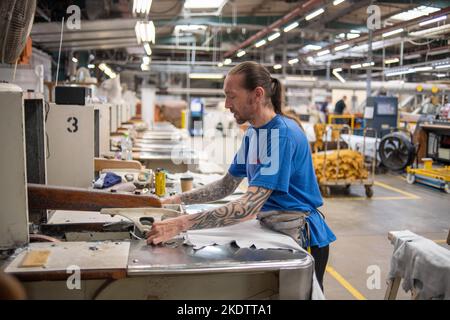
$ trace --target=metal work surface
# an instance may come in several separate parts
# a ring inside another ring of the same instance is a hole
[[[183,245],[181,239],[165,246],[149,246],[143,241],[133,241],[131,244],[128,265],[128,275],[174,274],[193,273],[257,271],[268,270],[293,269],[311,269],[312,274],[313,261],[310,255],[305,252],[280,249],[272,249],[260,250],[248,248],[240,248],[233,244],[223,245],[208,246],[198,250],[194,250],[191,246]]]
[[[77,266],[80,270],[82,275],[95,278],[108,278],[111,273],[116,273],[121,270],[125,276],[126,265],[128,256],[130,243],[125,241],[106,241],[102,242],[67,242],[45,243],[30,243],[27,248],[16,255],[4,271],[25,280],[32,280],[67,279],[67,269],[71,266]],[[25,267],[20,266],[26,254],[32,251],[49,251],[48,259],[43,266]]]

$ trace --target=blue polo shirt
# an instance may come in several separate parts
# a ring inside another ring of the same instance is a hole
[[[235,177],[247,177],[249,186],[256,186],[274,190],[263,206],[261,211],[278,210],[301,211],[309,213],[307,220],[310,228],[311,246],[323,247],[337,239],[325,222],[322,216],[317,210],[323,203],[313,166],[309,144],[305,134],[295,121],[277,114],[273,119],[259,128],[251,127],[246,131],[240,149],[236,154],[228,172]]]

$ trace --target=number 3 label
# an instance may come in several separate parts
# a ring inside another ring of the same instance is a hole
[[[67,130],[72,133],[79,131],[78,130],[78,119],[75,117],[69,117],[67,120],[68,123],[71,124],[71,127],[68,127]]]

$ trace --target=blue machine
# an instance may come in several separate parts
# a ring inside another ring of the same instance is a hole
[[[375,129],[379,137],[382,137],[390,133],[394,129],[398,128],[398,99],[395,97],[378,96],[376,97],[368,97],[366,106],[364,112],[364,116],[365,122],[367,127]]]
[[[203,127],[204,107],[204,103],[202,99],[198,98],[192,98],[190,102],[189,111],[189,131],[191,136],[202,136],[203,134]]]

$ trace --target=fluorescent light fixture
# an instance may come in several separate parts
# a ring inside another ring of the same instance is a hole
[[[112,79],[116,78],[117,75],[116,74],[111,68],[103,63],[98,67],[108,76],[108,77]]]
[[[342,83],[345,83],[346,81],[338,72],[333,70],[333,72],[332,72],[335,77]]]
[[[151,21],[137,21],[135,27],[135,31],[138,44],[147,42],[150,43],[155,43],[155,35],[156,33],[154,23]]]
[[[221,66],[222,68],[224,64],[221,62],[220,62],[216,65],[220,68]]]
[[[223,79],[223,74],[219,73],[190,73],[189,76],[190,79],[209,79],[207,80]]]
[[[423,67],[418,67],[414,68],[414,72],[424,71],[428,71],[433,69],[433,67],[429,66],[425,66]]]
[[[222,7],[226,0],[207,0],[209,1],[201,0],[186,0],[184,3],[184,8],[189,9],[216,9]]]
[[[351,65],[350,68],[353,69],[357,69],[362,67],[362,65],[360,64],[354,64],[356,65]]]
[[[398,28],[400,29],[396,29],[382,34],[382,37],[389,37],[389,36],[397,34],[402,32],[405,30],[402,28]]]
[[[72,57],[72,61],[75,63],[78,63],[78,59],[74,57]]]
[[[447,29],[450,29],[450,24],[446,24],[436,27],[430,28],[409,33],[410,36],[419,37],[426,35],[433,34],[440,34],[445,32],[449,30]]]
[[[441,69],[450,68],[450,64],[446,64],[444,65],[439,65],[435,66],[435,69]]]
[[[310,64],[314,64],[315,62],[314,58],[312,56],[308,56],[306,59]]]
[[[352,52],[362,52],[368,50],[368,44],[362,44],[357,46],[356,46],[352,48]]]
[[[142,60],[144,64],[150,64],[150,57],[146,56],[143,56]]]
[[[372,62],[366,62],[368,63],[364,63],[363,62],[362,67],[367,67],[372,66],[376,63]]]
[[[334,0],[333,3],[334,6],[336,6],[340,4],[346,0]]]
[[[413,73],[415,72],[414,69],[410,68],[410,69],[403,70],[390,72],[386,73],[386,76],[393,76],[407,74]]]
[[[224,65],[228,65],[231,64],[232,60],[230,58],[226,58],[228,59],[225,59],[223,63]]]
[[[419,26],[422,26],[430,24],[436,22],[440,21],[445,20],[447,19],[447,15],[445,15],[443,16],[438,17],[428,20],[424,21],[419,23]]]
[[[293,58],[295,59],[288,60],[288,64],[292,65],[298,63],[299,61],[299,59],[297,58]]]
[[[288,32],[299,26],[299,24],[296,20],[296,22],[294,22],[290,24],[283,29],[284,32]]]
[[[348,40],[349,39],[354,39],[360,37],[360,34],[356,33],[348,33],[346,35]]]
[[[236,57],[241,57],[245,55],[246,53],[246,51],[243,50],[239,51],[236,55],[238,56]]]
[[[277,38],[280,37],[280,33],[278,32],[275,33],[268,37],[268,40],[269,42],[272,41]]]
[[[133,11],[132,11],[135,16],[139,15],[143,15],[147,16],[150,12],[151,7],[152,3],[152,0],[134,0],[133,3]]]
[[[323,13],[324,13],[325,10],[322,8],[319,9],[311,13],[305,17],[305,20],[308,21],[318,16]]]
[[[150,56],[152,53],[152,51],[149,43],[144,43],[144,48],[147,55]]]
[[[439,73],[434,75],[439,78],[446,77],[446,74],[443,74]]]
[[[141,70],[144,71],[149,71],[150,69],[150,65],[146,64],[142,63],[144,64],[141,64]]]
[[[276,64],[272,67],[276,70],[283,68],[282,67],[282,65],[280,64]]]
[[[255,44],[255,47],[258,48],[266,44],[268,42],[264,39],[259,41]]]
[[[305,46],[304,45],[303,50],[312,51],[316,51],[322,49],[322,47],[318,45],[309,44]]]
[[[334,51],[338,51],[346,49],[350,47],[349,44],[345,44],[338,46],[334,48]]]
[[[330,50],[326,49],[326,50],[321,51],[317,53],[317,56],[322,56],[330,53]]]
[[[205,31],[207,28],[207,26],[205,25],[191,24],[193,25],[190,24],[186,25],[176,25],[174,29],[174,33],[176,34],[185,33],[191,33],[197,31]]]
[[[440,10],[441,9],[433,7],[425,6],[420,6],[413,9],[406,11],[402,12],[391,17],[390,18],[390,19],[395,20],[400,20],[405,21],[413,19],[433,13]]]
[[[389,59],[385,59],[384,63],[386,64],[390,64],[399,62],[400,61],[399,58],[393,58]]]
[[[340,68],[337,68],[333,69],[333,72],[340,72],[344,69]]]
[[[317,79],[316,77],[310,76],[286,76],[285,80],[288,81],[316,81]]]
[[[421,57],[421,55],[416,53],[417,54],[404,55],[403,59],[407,60],[416,59]]]
[[[93,64],[88,64],[88,68],[90,69],[94,69],[95,67],[95,65]]]

